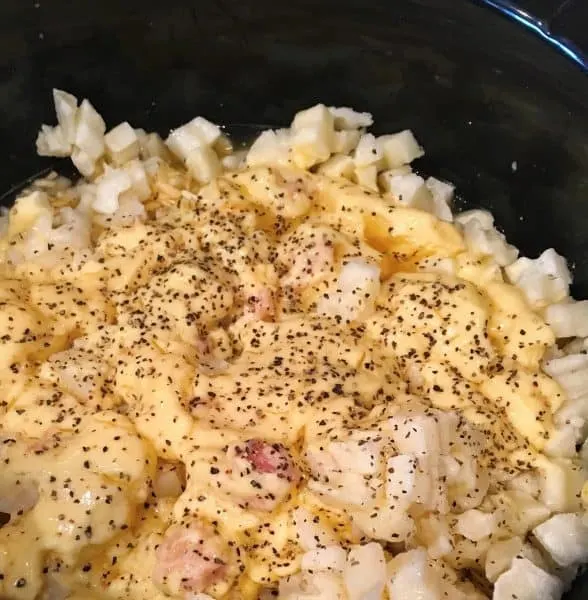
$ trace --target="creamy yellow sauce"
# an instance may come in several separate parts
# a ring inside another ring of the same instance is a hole
[[[92,253],[82,261],[68,259],[53,267],[4,262],[0,287],[0,486],[33,485],[39,495],[35,504],[0,529],[0,598],[34,599],[42,590],[47,575],[72,592],[72,598],[154,599],[186,596],[182,582],[156,581],[157,552],[168,527],[203,521],[222,541],[224,578],[205,590],[214,596],[255,597],[260,588],[298,570],[302,549],[295,531],[295,511],[302,507],[328,530],[334,543],[348,545],[380,534],[395,510],[382,502],[378,467],[358,478],[356,505],[334,497],[328,481],[313,475],[312,459],[319,461],[326,446],[351,442],[385,457],[401,448],[389,420],[433,415],[437,409],[454,413],[456,431],[477,449],[479,465],[492,474],[491,494],[501,493],[501,482],[540,467],[541,451],[553,432],[552,415],[565,397],[560,387],[540,370],[540,360],[555,340],[549,327],[527,306],[520,292],[467,251],[459,230],[422,211],[401,207],[394,198],[302,170],[258,168],[224,176],[175,203],[166,203],[146,222],[123,228],[95,228]],[[357,258],[379,269],[381,282],[376,295],[354,321],[320,315],[316,307],[336,289],[342,265]],[[300,480],[232,476],[248,440],[259,439],[287,451],[300,473]],[[167,463],[185,468],[185,483],[177,498],[155,492],[158,469]],[[457,484],[444,495],[432,491],[422,503],[443,513],[468,508]],[[30,215],[15,214],[3,246],[7,249],[30,224]],[[450,276],[436,265],[449,259],[455,273]],[[414,535],[428,539],[424,521]]]

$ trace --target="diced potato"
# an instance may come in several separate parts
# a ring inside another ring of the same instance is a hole
[[[354,171],[354,178],[357,183],[362,186],[370,190],[374,191],[378,191],[377,176],[377,166],[374,164],[362,167],[356,167]]]
[[[352,158],[343,154],[333,154],[327,161],[320,165],[318,172],[323,175],[333,178],[338,178],[342,177],[348,179],[352,177],[355,172],[355,165]]]
[[[386,565],[384,551],[379,543],[373,542],[364,545],[352,547],[349,552],[343,575],[348,600],[373,600],[381,598],[386,582]]]
[[[463,226],[464,226],[469,222],[473,220],[477,220],[483,229],[491,229],[494,225],[494,219],[492,215],[489,211],[477,209],[464,211],[455,215],[455,222]]]
[[[332,152],[336,154],[349,154],[355,149],[361,137],[361,132],[358,130],[343,130],[333,132]]]
[[[97,182],[96,191],[96,198],[93,204],[94,211],[104,214],[112,214],[119,208],[119,196],[132,186],[132,181],[129,175],[125,171],[118,169],[107,169],[107,171],[101,176]]]
[[[493,600],[512,600],[516,598],[520,600],[558,600],[563,592],[563,586],[560,580],[535,565],[529,560],[525,558],[515,558],[510,569],[499,576],[495,583],[493,596]]]
[[[509,569],[513,560],[521,550],[523,546],[523,540],[519,537],[514,537],[509,539],[493,543],[489,548],[486,555],[485,564],[485,575],[490,582],[494,583],[501,574]]]
[[[80,148],[76,147],[75,146],[71,154],[71,160],[78,171],[84,176],[88,178],[92,177],[96,169],[96,161],[90,155]]]
[[[461,514],[457,517],[456,532],[472,541],[477,542],[493,533],[497,526],[497,520],[496,515],[485,513],[476,509],[471,509]]]
[[[372,309],[373,301],[380,287],[380,272],[378,267],[371,265],[360,259],[352,259],[342,266],[336,289],[326,297],[322,297],[317,307],[317,312],[324,315],[335,316],[340,316],[349,321],[362,318]]]
[[[79,107],[77,115],[77,125],[74,143],[76,146],[85,152],[96,161],[101,156],[104,150],[104,136],[106,129],[105,123],[101,116],[87,99],[84,99]]]
[[[37,153],[41,156],[48,156],[63,157],[71,155],[71,144],[66,139],[62,129],[59,125],[53,127],[43,124],[36,140],[36,145]]]
[[[434,213],[434,204],[432,196],[426,186],[423,178],[413,173],[406,175],[395,175],[387,176],[386,172],[381,175],[380,181],[385,190],[397,197],[399,202],[405,206],[422,210],[430,213]]]
[[[449,222],[453,222],[453,215],[451,209],[455,187],[448,183],[430,176],[425,183],[432,196],[435,209],[433,211],[436,216],[442,220]]]
[[[131,179],[131,186],[133,191],[139,200],[143,201],[150,197],[151,191],[147,174],[142,162],[136,159],[127,163],[124,169]]]
[[[383,157],[383,153],[380,146],[377,144],[375,136],[368,133],[361,136],[354,153],[354,162],[359,167],[365,167],[374,164],[380,163]]]
[[[209,146],[213,145],[222,133],[219,127],[202,117],[196,117],[196,118],[171,132],[165,142],[168,147],[176,156],[182,160],[186,160],[189,154],[194,150],[202,146]]]
[[[301,563],[301,569],[307,571],[333,571],[342,572],[345,568],[347,556],[345,550],[339,546],[326,546],[328,547],[314,549],[307,552],[302,556]]]
[[[564,302],[549,305],[545,311],[545,317],[547,322],[552,328],[555,334],[558,338],[571,337],[584,337],[588,336],[588,300],[576,302]]]
[[[584,523],[580,515],[574,513],[556,514],[532,530],[535,537],[558,565],[565,567],[588,561],[588,524]]]
[[[364,128],[371,126],[373,123],[373,118],[371,114],[366,112],[361,113],[347,107],[329,107],[329,111],[334,118],[334,125],[337,130],[352,130]]]
[[[65,140],[70,144],[74,143],[76,135],[76,118],[78,106],[78,101],[76,97],[64,91],[57,89],[53,89],[53,96],[56,114],[58,123],[63,133]]]
[[[109,157],[114,164],[119,166],[123,165],[129,161],[138,158],[139,154],[139,139],[135,131],[128,122],[123,122],[112,129],[105,135],[104,140],[107,152]]]
[[[12,237],[31,228],[36,220],[41,216],[45,215],[52,216],[52,210],[47,193],[40,191],[36,191],[29,194],[18,197],[15,201],[9,212],[9,223],[8,236]]]
[[[266,130],[256,139],[248,151],[246,159],[247,165],[251,167],[258,166],[264,166],[274,164],[285,164],[289,161],[290,133],[288,130],[283,129],[281,130]]]
[[[186,167],[188,171],[198,182],[203,184],[211,181],[221,172],[222,168],[220,161],[213,149],[207,146],[201,146],[192,150],[188,155],[186,159]]]
[[[405,130],[395,134],[380,136],[377,141],[381,148],[388,168],[394,168],[411,163],[415,159],[424,155],[424,150],[420,147],[411,130]]]
[[[387,586],[388,596],[395,600],[413,600],[417,598],[424,600],[441,600],[443,596],[440,586],[427,562],[427,557],[425,549],[417,549],[399,554],[390,561],[388,565],[389,578]]]
[[[518,257],[518,250],[507,243],[504,235],[496,230],[492,225],[488,227],[474,216],[463,223],[463,233],[469,250],[474,254],[492,256],[499,266],[505,266],[510,264]]]
[[[291,139],[291,158],[295,165],[303,169],[307,169],[317,164],[325,161],[330,157],[332,144],[331,133],[327,129],[317,125],[297,129],[293,131]]]
[[[524,257],[520,258],[505,269],[507,275],[510,281],[524,292],[530,305],[534,308],[539,308],[563,300],[569,293],[569,286],[572,280],[565,258],[559,255],[554,249],[550,248],[542,253],[537,259],[531,259]]]

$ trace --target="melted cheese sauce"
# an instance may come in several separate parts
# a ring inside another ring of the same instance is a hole
[[[554,343],[553,333],[526,304],[519,292],[467,252],[459,230],[427,213],[399,206],[393,198],[302,171],[259,168],[221,177],[182,203],[161,209],[146,223],[98,232],[91,257],[76,265],[42,269],[34,264],[4,265],[0,288],[0,416],[0,487],[32,485],[39,498],[0,529],[0,596],[26,600],[41,594],[47,576],[72,592],[72,598],[155,599],[171,596],[181,598],[197,588],[215,596],[255,597],[261,588],[298,569],[303,545],[295,529],[296,514],[310,514],[336,544],[349,545],[380,534],[394,513],[381,499],[378,457],[396,453],[401,445],[385,423],[407,410],[424,419],[439,410],[452,412],[458,432],[478,449],[478,462],[493,475],[492,489],[535,466],[552,431],[552,415],[564,398],[559,386],[539,370],[544,350]],[[352,322],[317,315],[317,305],[335,289],[343,263],[359,257],[380,270],[381,287],[368,312]],[[312,474],[324,448],[344,450],[340,443],[353,441],[357,451],[350,460],[372,447],[371,461],[359,475],[347,473],[357,493],[352,497],[327,490],[329,482]],[[203,563],[192,571],[164,540],[174,526],[204,538],[198,557],[205,562],[213,555],[214,569]],[[155,492],[159,465],[182,463],[186,479],[170,497]],[[438,496],[435,507],[445,512],[468,506],[456,482],[450,498]],[[449,259],[457,275],[435,273],[435,265]]]

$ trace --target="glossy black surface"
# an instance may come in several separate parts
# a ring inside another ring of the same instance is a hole
[[[457,183],[465,205],[490,207],[511,241],[532,257],[551,244],[575,264],[577,296],[588,296],[588,78],[580,68],[532,33],[479,3],[462,0],[276,0],[196,2],[192,1],[103,0],[99,2],[55,0],[1,0],[0,5],[0,140],[4,152],[0,167],[0,190],[5,190],[51,163],[34,156],[34,138],[41,122],[53,123],[51,88],[57,86],[91,99],[111,125],[126,118],[134,125],[165,132],[199,113],[225,124],[246,123],[281,125],[297,110],[320,101],[372,111],[381,133],[410,126],[429,152],[419,166],[423,170]],[[554,2],[554,13],[546,2],[527,0],[544,15],[552,16],[564,2]],[[577,583],[573,600],[588,598],[588,586]],[[575,12],[580,4],[569,2]]]

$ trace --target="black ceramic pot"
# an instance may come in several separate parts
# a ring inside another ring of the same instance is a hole
[[[162,133],[198,114],[229,126],[229,130],[246,136],[250,129],[238,125],[283,125],[296,110],[320,101],[371,111],[381,133],[411,127],[429,153],[417,166],[425,172],[456,182],[463,205],[489,207],[510,240],[531,256],[552,245],[575,265],[575,296],[588,298],[588,77],[579,63],[536,33],[481,2],[458,0],[199,0],[99,0],[1,0],[0,7],[0,136],[4,156],[0,162],[0,190],[6,190],[53,163],[34,157],[34,138],[41,122],[52,122],[51,87],[59,87],[91,99],[111,125],[121,120]],[[568,598],[578,600],[588,598],[588,580],[578,581]],[[522,0],[523,5],[547,3]]]

